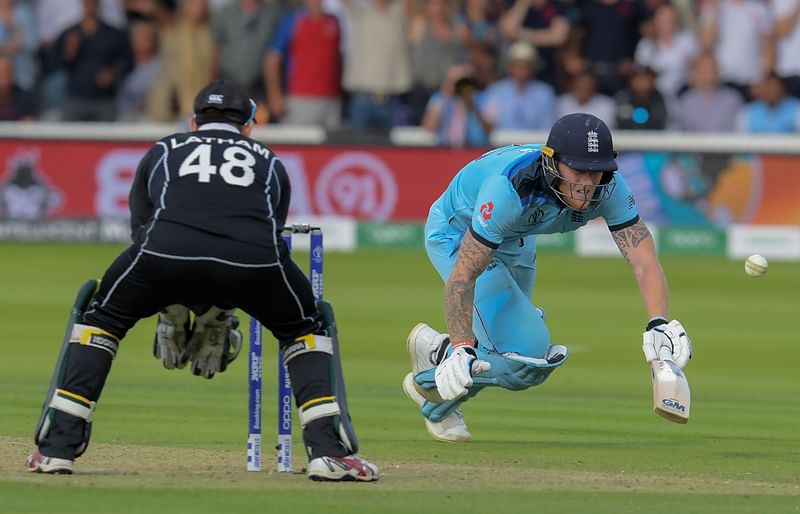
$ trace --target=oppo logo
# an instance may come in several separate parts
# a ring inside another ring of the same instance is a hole
[[[285,396],[282,398],[281,409],[281,429],[287,431],[291,430],[292,422],[292,413],[291,396]]]

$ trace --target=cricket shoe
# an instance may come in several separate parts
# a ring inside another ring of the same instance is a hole
[[[472,437],[468,430],[462,414],[460,408],[454,408],[442,421],[434,422],[425,417],[425,424],[428,431],[433,438],[439,441],[446,442],[470,442]],[[403,389],[406,395],[421,408],[424,404],[426,400],[419,392],[414,378],[414,373],[408,373],[404,379],[403,384]]]
[[[407,351],[411,362],[412,370],[415,375],[421,371],[435,367],[443,358],[450,341],[448,334],[441,334],[426,324],[420,322],[412,330],[407,339]]]
[[[307,471],[309,479],[316,481],[374,481],[378,480],[380,473],[377,465],[369,462],[356,454],[352,454],[344,457],[328,456],[319,457],[311,460],[308,466]]]
[[[42,455],[38,450],[29,456],[26,461],[26,467],[29,472],[52,474],[73,474],[73,460],[49,457]]]

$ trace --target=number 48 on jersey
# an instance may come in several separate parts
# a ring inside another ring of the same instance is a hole
[[[212,176],[218,173],[226,184],[237,186],[246,187],[254,182],[255,175],[253,168],[257,159],[247,150],[239,146],[229,146],[223,152],[224,161],[218,168],[211,163],[212,144],[200,144],[184,159],[179,168],[178,175],[181,177],[196,174],[199,183],[210,183]]]

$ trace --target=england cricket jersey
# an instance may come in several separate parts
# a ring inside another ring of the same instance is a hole
[[[576,230],[592,219],[603,217],[612,232],[632,225],[638,221],[638,210],[629,185],[618,172],[613,178],[611,195],[592,211],[578,211],[565,206],[546,184],[542,167],[540,145],[527,144],[506,146],[490,151],[466,165],[453,179],[446,190],[432,205],[426,229],[426,237],[436,239],[442,238],[458,241],[452,246],[457,247],[463,234],[469,230],[478,241],[497,250],[499,255],[511,256],[530,253],[535,246],[535,237],[540,234],[564,233]]]

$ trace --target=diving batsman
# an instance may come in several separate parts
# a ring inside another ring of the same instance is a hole
[[[635,276],[647,315],[642,347],[647,361],[671,360],[679,374],[691,357],[692,343],[681,323],[669,316],[667,283],[650,232],[638,214],[637,206],[629,185],[619,172],[610,131],[604,122],[591,114],[577,113],[559,118],[550,130],[546,144],[511,145],[489,151],[463,167],[431,207],[425,228],[425,247],[430,260],[445,284],[446,334],[419,322],[408,335],[407,344],[412,370],[403,381],[404,392],[419,408],[429,432],[436,441],[467,442],[471,439],[460,405],[488,386],[517,391],[542,384],[555,369],[568,361],[568,348],[552,344],[543,309],[531,303],[536,275],[536,239],[539,234],[572,232],[596,218],[602,218]],[[587,267],[574,272],[590,278]],[[670,401],[660,407],[673,408]]]

